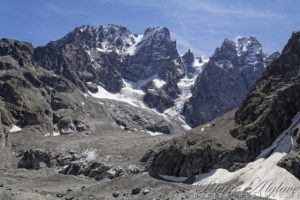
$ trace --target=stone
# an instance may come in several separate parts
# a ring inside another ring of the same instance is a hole
[[[134,195],[136,195],[140,193],[141,192],[141,188],[137,188],[139,187],[132,189],[132,190],[131,194]]]
[[[142,191],[142,194],[145,195],[149,193],[150,191],[150,189],[146,188],[145,187]]]
[[[113,167],[115,168],[112,168],[107,171],[106,172],[106,177],[110,179],[112,179],[120,176],[123,171],[122,168],[118,167]]]
[[[69,117],[63,117],[65,118],[61,118],[58,123],[58,128],[61,134],[68,135],[66,134],[74,133],[76,130],[76,128],[74,124],[73,123],[72,119]]]
[[[117,191],[112,194],[114,198],[115,198],[119,197],[120,193],[121,192]]]
[[[136,165],[129,165],[127,168],[127,172],[130,174],[137,174],[141,171],[140,170]]]

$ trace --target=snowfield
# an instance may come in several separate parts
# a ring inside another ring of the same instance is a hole
[[[166,82],[165,81],[160,79],[156,73],[155,75],[154,75],[147,79],[134,82],[123,79],[123,82],[125,86],[121,89],[120,93],[111,93],[106,90],[101,86],[98,86],[98,91],[97,93],[93,93],[89,92],[90,95],[95,97],[98,98],[115,100],[125,102],[136,107],[147,108],[143,101],[143,97],[145,94],[142,89],[142,88],[145,84],[151,80],[152,80],[157,88],[159,88],[163,86]]]

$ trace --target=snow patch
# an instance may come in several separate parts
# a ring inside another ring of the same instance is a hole
[[[201,73],[203,69],[204,63],[207,63],[208,61],[209,60],[200,62],[200,59],[196,58],[195,58],[193,63],[193,67],[196,68],[196,74],[197,74]]]
[[[23,130],[19,127],[15,125],[13,125],[13,127],[8,131],[11,132],[15,132]]]
[[[134,44],[127,48],[128,49],[124,52],[127,53],[129,55],[135,55],[136,51],[136,46],[139,44],[143,37],[143,35],[139,35],[136,37],[134,37]]]
[[[88,150],[84,151],[82,155],[84,156],[87,161],[91,161],[96,160],[98,156],[97,155],[97,150]]]
[[[98,91],[97,93],[93,93],[89,92],[89,94],[97,98],[104,99],[108,99],[122,101],[134,106],[143,108],[147,108],[143,101],[143,97],[145,94],[142,89],[142,88],[145,84],[151,80],[154,81],[155,85],[158,87],[162,87],[165,83],[166,82],[160,79],[159,78],[157,74],[156,74],[145,80],[142,80],[135,82],[123,79],[124,86],[119,93],[111,93],[109,92],[101,86],[96,86],[98,87]]]
[[[152,136],[164,135],[163,134],[165,133],[158,132],[146,131],[148,133]]]
[[[58,131],[53,131],[52,135],[55,136],[60,136],[60,132]]]
[[[87,26],[85,25],[83,26],[79,29],[81,31],[79,32],[84,32],[87,28]]]
[[[97,51],[105,53],[109,53],[113,51],[109,49],[108,50],[107,44],[106,46],[104,42],[102,45],[103,45],[103,49],[99,48],[96,48]]]
[[[154,79],[153,80],[153,81],[155,85],[157,88],[161,88],[162,86],[166,84],[166,82],[165,81],[158,78]]]
[[[49,137],[51,135],[48,131],[44,136],[45,137]]]

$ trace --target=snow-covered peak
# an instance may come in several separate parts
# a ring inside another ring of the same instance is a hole
[[[239,69],[241,72],[245,70],[251,70],[255,71],[264,66],[264,56],[261,44],[255,37],[252,36],[248,37],[240,37],[235,41],[225,39],[221,46],[222,47],[217,48],[211,60],[216,63],[216,65],[223,69],[234,68]]]
[[[98,48],[98,51],[105,52],[110,52],[114,51],[118,54],[126,54],[133,55],[135,52],[135,47],[140,41],[142,37],[141,35],[134,34],[125,27],[116,25],[108,24],[110,25],[106,25],[99,27],[98,32],[98,40],[100,44]]]
[[[262,46],[261,44],[255,37],[251,36],[249,37],[241,37],[235,42],[237,51],[237,55],[240,56],[245,55],[243,54],[252,55],[261,55],[262,53]]]
[[[103,37],[103,39],[110,40],[117,40],[119,38],[125,38],[129,37],[134,34],[125,27],[117,25],[109,24],[108,25],[104,25],[99,27],[98,32],[99,30],[100,37]]]

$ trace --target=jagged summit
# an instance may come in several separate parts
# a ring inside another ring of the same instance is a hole
[[[261,54],[262,50],[262,46],[261,44],[255,37],[251,36],[249,37],[241,37],[237,39],[236,44],[238,55],[241,55],[245,53],[256,54]]]
[[[269,65],[274,59],[278,58],[279,55],[275,53],[269,56],[262,51],[262,46],[255,37],[241,37],[236,42],[228,39],[225,39],[221,46],[216,48],[214,54],[210,57],[208,62],[203,67],[203,72],[199,74],[192,89],[192,96],[186,104],[183,110],[183,114],[191,127],[194,127],[209,121],[222,114],[231,110],[239,105],[243,100],[252,86],[265,70],[267,65]]]
[[[262,45],[255,37],[251,36],[249,37],[241,37],[234,41],[225,39],[221,46],[216,49],[212,57],[212,58],[217,64],[221,68],[239,68],[240,72],[250,67],[253,70],[261,70],[257,68],[267,67],[263,60],[269,55],[264,54],[262,50]]]
[[[145,30],[144,35],[143,41],[147,40],[148,41],[157,42],[162,41],[170,41],[171,39],[170,32],[168,31],[170,30],[165,27],[160,26],[158,27],[152,27],[148,28]],[[149,42],[148,43],[149,46]]]

